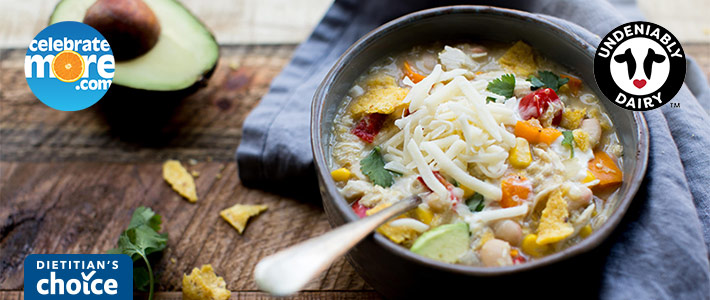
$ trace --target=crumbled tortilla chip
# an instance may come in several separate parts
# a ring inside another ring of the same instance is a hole
[[[195,202],[198,201],[194,179],[182,165],[178,160],[168,160],[163,165],[163,177],[166,182],[170,184],[173,190],[177,192],[191,202]]]
[[[202,300],[206,299],[215,300],[222,300],[229,299],[231,292],[226,289],[226,284],[223,278],[215,274],[211,264],[206,264],[201,267],[201,269],[195,268],[192,271],[190,275],[183,274],[183,278],[182,287],[183,299],[192,300]]]
[[[241,234],[243,232],[250,217],[255,216],[264,211],[269,207],[266,205],[247,205],[237,204],[229,208],[225,209],[220,212],[220,216],[234,227]]]
[[[562,119],[560,123],[560,126],[571,130],[576,129],[580,127],[583,119],[586,114],[586,109],[585,108],[581,109],[565,109],[562,115]]]
[[[476,248],[477,249],[481,247],[487,242],[490,240],[495,238],[495,236],[491,229],[486,228],[486,230],[480,235],[480,239],[478,244]]]
[[[591,146],[591,142],[589,139],[589,133],[588,135],[585,131],[578,129],[577,129],[573,131],[573,136],[575,143],[576,146],[582,151],[587,151]]]
[[[521,75],[526,77],[534,73],[538,69],[535,60],[533,49],[527,44],[521,41],[518,41],[510,48],[506,52],[499,60],[499,64],[503,67],[511,71],[517,75]]]
[[[390,226],[391,221],[387,223],[380,226],[377,230],[379,233],[385,236],[394,242],[398,244],[408,241],[414,240],[420,233],[410,227],[400,226]],[[381,203],[370,209],[365,212],[368,216],[380,211],[390,206],[390,203]],[[400,215],[392,220],[399,219],[405,217],[404,215]]]
[[[402,101],[409,90],[397,86],[394,77],[383,75],[381,76],[376,76],[366,83],[367,91],[356,99],[350,108],[351,114],[358,115],[364,113],[370,114],[374,113],[387,114],[393,113],[397,108],[403,104]]]
[[[567,219],[569,215],[567,208],[567,202],[563,197],[563,193],[561,189],[554,190],[549,197],[545,208],[542,212],[541,218],[537,230],[537,244],[541,245],[553,243],[560,241],[572,234],[574,230],[571,224],[567,223]]]

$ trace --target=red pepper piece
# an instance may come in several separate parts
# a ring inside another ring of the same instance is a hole
[[[359,200],[356,200],[351,206],[354,212],[361,218],[363,218],[367,216],[366,211],[367,213],[368,208],[364,206],[359,203]]]
[[[379,114],[375,113],[366,116],[360,120],[352,130],[351,132],[367,143],[372,143],[375,137],[380,131],[387,116],[388,115],[383,114]]]
[[[525,120],[532,118],[536,118],[539,119],[547,110],[551,103],[555,102],[556,103],[561,101],[553,89],[549,88],[541,89],[527,95],[520,100],[518,108],[521,117]],[[552,122],[553,125],[557,125],[561,121],[562,113],[562,109],[561,109],[555,113]]]

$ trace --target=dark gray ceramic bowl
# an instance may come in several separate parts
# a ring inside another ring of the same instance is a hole
[[[563,251],[524,264],[499,268],[487,268],[448,264],[421,257],[377,234],[365,239],[348,253],[348,259],[362,277],[376,289],[391,298],[418,298],[425,295],[439,298],[457,295],[479,295],[494,291],[498,295],[511,295],[544,296],[533,292],[553,283],[555,295],[563,290],[575,293],[575,297],[594,294],[599,275],[598,266],[603,264],[604,250],[599,250],[592,254],[583,254],[597,247],[607,238],[623,217],[642,181],[646,167],[648,152],[648,130],[642,114],[621,109],[603,97],[601,101],[610,114],[624,148],[623,162],[624,180],[616,203],[617,207],[606,223],[583,241]],[[331,157],[332,126],[337,109],[356,78],[373,63],[388,54],[396,53],[427,42],[454,40],[489,40],[507,42],[523,40],[553,60],[574,70],[597,95],[604,96],[599,92],[593,73],[593,59],[596,48],[569,31],[541,17],[521,11],[482,6],[450,6],[416,12],[396,19],[372,31],[352,45],[334,65],[316,92],[312,107],[311,130],[312,145],[324,207],[331,225],[336,226],[358,219],[346,200],[339,194],[330,175]],[[579,294],[586,289],[590,294]]]

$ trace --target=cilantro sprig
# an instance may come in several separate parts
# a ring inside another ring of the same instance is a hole
[[[562,131],[563,137],[563,139],[561,143],[563,146],[568,146],[570,150],[570,158],[574,158],[574,139],[573,132],[571,131]]]
[[[509,98],[514,95],[515,81],[515,76],[512,74],[506,74],[490,82],[487,86],[487,90],[493,93]]]
[[[541,88],[550,88],[557,92],[562,85],[566,84],[570,80],[567,78],[562,78],[556,74],[550,71],[538,71],[538,76],[530,75],[528,80],[532,85],[532,91]]]
[[[361,161],[361,168],[362,173],[366,175],[374,184],[379,185],[386,188],[391,186],[394,182],[392,173],[384,168],[385,162],[383,157],[380,152],[381,148],[377,145],[370,153],[370,154]]]
[[[485,207],[484,196],[477,192],[476,193],[466,200],[466,204],[470,210],[470,211],[475,212],[479,212]]]
[[[161,216],[155,213],[149,208],[141,206],[134,211],[132,218],[126,230],[118,237],[117,247],[106,252],[110,254],[126,254],[130,256],[134,262],[142,258],[145,263],[145,267],[139,265],[134,267],[134,283],[137,289],[143,290],[149,284],[149,299],[153,299],[154,281],[154,276],[147,256],[152,253],[162,251],[166,246],[168,237],[166,233],[160,234],[158,232],[161,228]]]

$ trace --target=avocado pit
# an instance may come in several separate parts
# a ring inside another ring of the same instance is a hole
[[[160,37],[161,26],[156,16],[149,6],[141,0],[98,0],[88,8],[88,9],[82,22],[93,27],[103,35],[111,46],[116,61],[129,60],[135,58],[144,54],[154,47]]]

